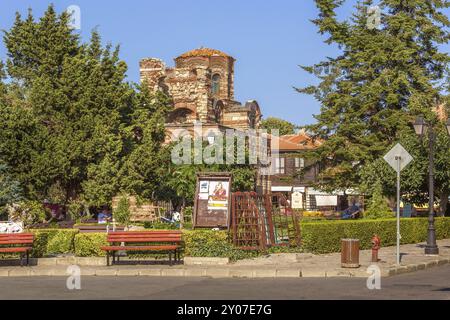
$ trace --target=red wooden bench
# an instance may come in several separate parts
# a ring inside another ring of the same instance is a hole
[[[99,224],[97,225],[83,225],[75,226],[76,229],[78,229],[80,233],[107,233],[107,231],[112,231],[114,227],[110,224],[108,228],[106,224]],[[121,226],[117,226],[116,229],[118,231],[123,231],[125,227]]]
[[[0,234],[0,253],[20,253],[20,263],[23,267],[23,258],[25,254],[26,256],[27,267],[29,264],[29,254],[32,249],[34,239],[34,235],[31,233],[18,233],[14,234]]]
[[[170,265],[172,265],[172,254],[173,252],[175,261],[180,261],[180,255],[182,239],[182,233],[179,231],[144,231],[142,232],[112,232],[108,234],[107,240],[111,245],[101,247],[102,250],[106,251],[107,255],[107,265],[110,266],[110,254],[113,258],[113,265],[116,261],[119,261],[119,256],[116,256],[116,252],[121,251],[168,252]]]

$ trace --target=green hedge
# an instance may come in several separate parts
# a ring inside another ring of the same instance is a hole
[[[107,238],[107,233],[80,233],[75,236],[75,252],[76,256],[81,257],[94,257],[105,256],[105,252],[99,248],[102,246],[108,245]]]
[[[190,231],[184,231],[183,236],[185,247],[185,256],[198,257],[228,257],[232,260],[236,260],[246,258],[257,256],[258,252],[246,251],[235,248],[229,240],[229,234],[225,231],[199,230],[194,230]]]
[[[302,248],[272,248],[268,250],[269,253],[284,252],[297,252],[301,251],[316,253],[323,253],[340,252],[341,238],[356,238],[361,240],[361,249],[371,249],[371,237],[375,233],[381,237],[382,246],[392,246],[396,244],[396,219],[380,219],[378,220],[326,221],[302,222]],[[104,256],[105,252],[99,248],[107,243],[105,233],[78,233],[78,229],[38,229],[29,231],[35,234],[32,257],[43,257],[58,254],[74,253],[81,257]],[[259,254],[256,252],[241,250],[233,246],[226,231],[198,230],[183,231],[185,246],[184,255],[194,257],[228,257],[232,260],[254,257]],[[402,244],[422,242],[426,240],[428,222],[426,218],[406,218],[401,220]],[[450,238],[450,218],[439,218],[435,222],[437,239]]]
[[[302,222],[302,246],[304,251],[315,253],[325,253],[340,252],[341,248],[341,239],[346,238],[353,238],[360,239],[360,245],[361,249],[370,249],[372,234],[378,234],[382,242],[382,246],[392,246],[396,244],[396,219],[381,219],[377,220],[332,221]],[[401,243],[406,244],[417,243],[426,241],[428,222],[427,218],[406,218],[401,220]],[[440,217],[435,219],[436,235],[438,239],[450,238],[450,218],[444,218]]]
[[[28,231],[34,234],[34,240],[32,253],[32,257],[38,258],[52,255],[72,253],[74,252],[74,240],[75,236],[79,231],[75,229],[37,229]]]

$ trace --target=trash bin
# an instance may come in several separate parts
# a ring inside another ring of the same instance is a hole
[[[342,239],[341,242],[341,264],[342,268],[358,268],[360,267],[359,260],[359,256],[360,240],[358,239]]]

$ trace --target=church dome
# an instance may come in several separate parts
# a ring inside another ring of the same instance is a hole
[[[200,57],[208,57],[217,56],[229,58],[230,56],[227,54],[219,50],[201,47],[202,48],[195,49],[182,54],[178,58]]]

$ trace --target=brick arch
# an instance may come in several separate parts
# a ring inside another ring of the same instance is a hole
[[[222,124],[224,119],[225,105],[223,101],[221,100],[215,100],[217,101],[213,101],[213,107],[212,105],[213,110],[212,110],[215,122],[221,124]]]
[[[194,100],[181,99],[179,100],[175,100],[174,103],[174,110],[183,109],[187,109],[195,113],[196,111],[196,105]]]
[[[192,110],[188,108],[177,108],[169,114],[168,119],[167,119],[169,123],[175,123],[180,124],[187,123],[194,119],[196,115],[195,111]]]

